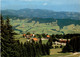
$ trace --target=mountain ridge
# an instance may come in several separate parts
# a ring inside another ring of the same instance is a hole
[[[14,10],[9,10],[11,9],[5,10],[1,10],[1,12],[4,17],[9,16],[11,17],[9,18],[14,18],[14,17],[22,19],[25,18],[31,18],[35,17],[42,18],[48,18],[61,19],[71,19],[80,20],[80,13],[78,12],[61,12],[63,11],[59,12],[56,12],[51,10],[37,9],[32,9],[24,8],[26,9]]]

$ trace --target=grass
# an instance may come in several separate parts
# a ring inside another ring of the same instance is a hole
[[[57,54],[63,50],[60,48],[56,48],[58,49],[50,49],[50,55],[55,54]]]
[[[42,43],[45,44],[46,44],[48,40],[42,40]]]
[[[20,39],[16,39],[23,43],[24,43],[28,40],[25,38],[18,38]],[[42,40],[42,43],[45,44],[46,44],[48,40]]]
[[[55,54],[51,55],[41,56],[44,57],[63,57],[69,55],[69,53],[63,53],[59,54]]]
[[[19,41],[23,43],[24,43],[28,40],[25,38],[20,38]]]
[[[20,35],[14,35],[14,38],[18,40],[23,37],[22,34],[18,34]]]
[[[75,55],[69,56],[70,57],[80,57],[80,54]]]
[[[56,48],[58,49],[50,49],[50,55],[42,56],[43,57],[63,57],[71,54],[73,53],[59,53],[63,50],[60,48]]]
[[[50,49],[50,55],[42,56],[43,57],[80,57],[80,54],[75,54],[75,55],[72,53],[61,53],[62,49],[60,48],[56,48],[58,49]]]
[[[56,29],[56,30],[63,31],[64,33],[73,33],[74,32],[80,33],[79,29],[80,30],[80,25],[77,25],[75,26],[74,24],[70,24],[70,25],[65,26],[62,29],[60,29],[60,26],[56,22],[53,22],[54,23],[54,25],[51,24],[51,23],[48,23],[48,26],[47,23],[37,23],[35,21],[30,23],[27,23],[29,21],[29,19],[26,19],[25,20],[23,19],[23,20],[18,20],[17,18],[16,20],[11,20],[11,23],[13,26],[17,26],[16,29],[18,29],[24,32],[23,33],[27,31],[29,32],[32,32],[33,33],[33,30],[35,33],[47,33],[51,35],[51,34],[63,34],[62,33],[54,30],[51,30],[51,29]],[[16,31],[17,33],[20,33],[20,31]],[[34,28],[31,28],[31,27],[34,27]],[[19,25],[18,27],[17,25]],[[45,30],[43,31],[43,30]],[[78,30],[76,31],[76,30]],[[34,25],[35,24],[35,25]],[[31,28],[31,29],[30,28]],[[30,29],[30,30],[29,30]]]

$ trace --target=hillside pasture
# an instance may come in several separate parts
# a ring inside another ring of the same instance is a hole
[[[39,21],[32,20],[34,21],[28,22],[32,19],[21,19],[23,20],[18,19],[14,20],[10,19],[11,21],[10,20],[11,26],[12,24],[15,31],[16,32],[19,34],[30,32],[33,33],[33,32],[37,34],[39,34],[46,33],[50,35],[53,34],[61,34],[66,33],[64,34],[71,33],[80,33],[80,26],[78,23],[77,25],[73,24],[73,23],[62,27],[61,29],[60,25],[61,26],[59,23],[58,25],[58,21],[60,23],[63,25],[66,25],[61,23],[63,21],[58,20],[51,22],[46,23],[44,20],[44,23],[40,23]],[[77,22],[76,20],[75,22]],[[65,20],[64,19],[64,21],[65,21]],[[68,19],[68,21],[69,21],[69,20]],[[72,20],[71,19],[71,21],[72,21]]]

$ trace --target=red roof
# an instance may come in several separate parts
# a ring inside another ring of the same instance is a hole
[[[38,39],[37,38],[33,38],[34,41],[38,41]]]
[[[47,35],[48,39],[50,36],[51,35]]]
[[[67,41],[67,40],[60,40],[61,43],[66,43]],[[70,42],[70,40],[68,40],[68,42]]]
[[[23,36],[26,36],[26,34],[23,34]]]
[[[31,37],[33,34],[30,34]]]

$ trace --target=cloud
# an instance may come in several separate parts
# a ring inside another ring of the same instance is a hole
[[[43,3],[44,6],[48,5],[48,3]]]

